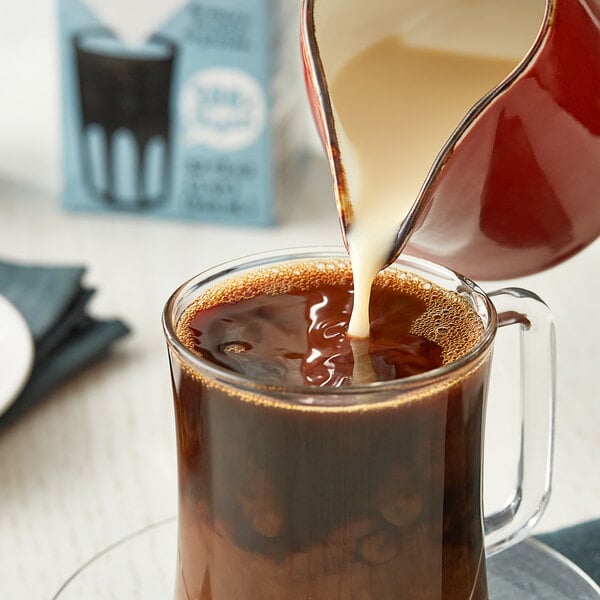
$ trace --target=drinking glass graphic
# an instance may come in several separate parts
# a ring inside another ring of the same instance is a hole
[[[164,204],[168,198],[171,181],[172,147],[170,117],[170,93],[176,50],[175,44],[166,37],[156,34],[141,44],[129,45],[115,37],[109,30],[102,28],[91,28],[80,31],[73,39],[77,69],[80,107],[80,123],[81,165],[84,184],[93,198],[115,208],[134,210],[153,208]]]

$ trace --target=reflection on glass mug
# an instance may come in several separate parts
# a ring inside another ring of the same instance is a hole
[[[171,179],[171,86],[176,47],[171,41],[160,35],[153,36],[141,45],[127,45],[104,28],[89,28],[75,35],[73,39],[77,68],[81,117],[80,126],[81,160],[84,182],[93,197],[114,207],[133,210],[156,207],[167,201]]]
[[[534,294],[514,287],[487,295],[472,282],[428,261],[403,256],[377,277],[371,307],[371,336],[364,346],[345,335],[351,302],[352,275],[345,251],[308,249],[254,256],[210,269],[182,285],[169,299],[162,317],[171,365],[177,435],[179,484],[179,524],[176,599],[229,600],[398,600],[488,600],[485,557],[524,538],[545,508],[550,489],[554,388],[554,340],[552,319],[545,304]],[[492,348],[499,327],[519,326],[522,352],[522,439],[518,482],[511,502],[499,513],[483,518],[482,505],[483,428]]]

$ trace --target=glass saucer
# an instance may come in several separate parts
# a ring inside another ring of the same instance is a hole
[[[132,534],[113,544],[83,565],[71,576],[51,600],[172,600],[176,554],[177,521],[174,516]],[[600,600],[600,590],[589,577],[561,555],[538,541],[530,539],[488,560],[488,580],[491,600]]]

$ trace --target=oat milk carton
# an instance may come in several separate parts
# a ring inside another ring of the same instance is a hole
[[[60,55],[62,72],[64,205],[72,210],[125,211],[162,217],[195,218],[210,221],[267,225],[276,222],[282,185],[288,185],[301,168],[306,120],[298,44],[300,0],[59,0]]]

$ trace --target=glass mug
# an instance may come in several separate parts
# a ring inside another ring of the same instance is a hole
[[[477,285],[447,269],[420,259],[402,255],[393,266],[461,295],[484,323],[483,335],[473,349],[453,363],[405,379],[334,388],[261,384],[209,362],[190,351],[176,335],[177,320],[196,298],[235,277],[313,260],[316,268],[327,268],[327,261],[345,260],[345,250],[311,248],[251,256],[202,272],[175,291],[164,309],[163,324],[169,350],[176,419],[179,486],[178,553],[175,600],[385,600],[390,599],[457,600],[487,600],[485,558],[524,538],[541,515],[549,498],[553,431],[554,375],[554,339],[552,319],[545,304],[531,292],[513,287],[486,295]],[[517,486],[511,502],[499,513],[483,518],[482,501],[483,428],[492,349],[498,328],[514,324],[520,327],[521,352],[522,430]]]

